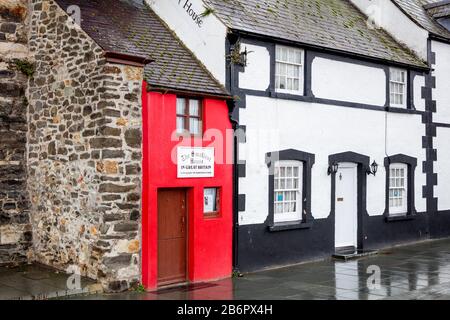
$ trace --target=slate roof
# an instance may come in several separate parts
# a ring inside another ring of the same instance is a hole
[[[435,3],[442,2],[439,0],[391,0],[414,21],[420,26],[432,34],[449,39],[450,39],[450,32],[443,27],[438,24],[427,11],[424,6]]]
[[[214,14],[231,29],[297,42],[301,44],[312,45],[368,57],[391,61],[402,64],[425,67],[425,63],[408,49],[401,45],[391,36],[383,30],[368,27],[367,18],[361,11],[348,0],[267,0],[263,1],[257,0],[203,0],[204,4],[213,9]]]
[[[78,5],[81,10],[81,28],[104,50],[133,56],[149,58],[155,61],[145,67],[145,78],[151,87],[163,89],[184,91],[221,96],[229,96],[227,90],[220,84],[182,43],[147,5],[141,0],[55,0],[64,11],[71,5]]]
[[[438,19],[444,17],[449,17],[450,15],[450,1],[448,0],[444,0],[446,1],[441,1],[434,3],[428,4],[430,5],[425,6],[425,10],[426,9],[428,14],[432,16],[434,19]]]

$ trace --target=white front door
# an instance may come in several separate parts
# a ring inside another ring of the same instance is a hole
[[[335,247],[339,248],[352,246],[356,248],[357,246],[357,164],[343,163],[339,164],[339,169],[336,175],[336,187],[335,234]]]

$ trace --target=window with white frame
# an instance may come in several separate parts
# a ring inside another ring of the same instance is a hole
[[[302,197],[303,175],[303,162],[297,161],[279,161],[275,163],[274,182],[274,223],[284,222],[301,221],[302,219]]]
[[[408,166],[405,164],[391,164],[389,167],[389,213],[392,215],[398,215],[407,214],[408,206],[407,208],[408,196]]]
[[[202,102],[197,99],[193,99],[178,97],[176,107],[176,116],[177,114],[176,122],[177,134],[188,134],[196,136],[202,136]]]
[[[396,107],[407,107],[407,71],[405,70],[394,68],[390,68],[390,105]]]
[[[299,94],[303,94],[303,68],[304,50],[282,46],[276,46],[276,59],[275,82],[275,87],[277,92]]]

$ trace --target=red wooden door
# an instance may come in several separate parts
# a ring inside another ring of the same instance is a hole
[[[186,191],[182,189],[176,189],[172,190],[158,191],[158,285],[162,286],[185,282],[187,279],[187,218]]]

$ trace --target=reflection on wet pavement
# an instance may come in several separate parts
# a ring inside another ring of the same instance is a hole
[[[138,293],[127,293],[116,295],[103,295],[84,297],[88,299],[115,299],[164,300],[168,299],[199,300],[228,300],[232,299],[255,300],[329,300],[357,300],[402,299],[450,299],[450,240],[444,240],[391,249],[387,251],[382,251],[376,256],[372,256],[349,262],[335,261],[327,261],[311,263],[246,275],[242,278],[231,279],[215,282],[213,286],[208,286],[190,290],[182,289],[142,294]],[[379,274],[373,271],[380,270]]]
[[[0,267],[0,300],[23,299],[43,299],[55,296],[64,296],[75,293],[68,290],[67,282],[70,275],[60,272],[38,265],[24,265],[26,266],[14,267],[15,268]],[[95,282],[85,278],[81,278],[80,286],[85,287],[95,284]]]

